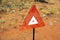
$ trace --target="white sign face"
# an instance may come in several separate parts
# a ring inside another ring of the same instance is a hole
[[[38,22],[34,16],[33,16],[30,21],[28,25],[31,25],[38,24]]]

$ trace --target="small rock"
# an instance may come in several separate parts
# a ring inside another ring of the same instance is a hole
[[[52,26],[53,24],[54,26],[53,22],[49,22],[48,24]]]
[[[17,11],[15,10],[10,11],[13,13]]]
[[[46,17],[45,13],[44,15],[43,13],[43,17]]]
[[[52,22],[56,23],[58,21],[55,20]]]

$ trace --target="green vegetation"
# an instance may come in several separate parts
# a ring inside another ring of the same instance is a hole
[[[2,0],[0,0],[0,5],[2,2]]]

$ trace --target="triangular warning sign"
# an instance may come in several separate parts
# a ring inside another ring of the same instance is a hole
[[[37,9],[35,5],[33,5],[29,11],[29,12],[25,19],[23,23],[23,27],[26,28],[34,28],[44,26],[44,23]]]

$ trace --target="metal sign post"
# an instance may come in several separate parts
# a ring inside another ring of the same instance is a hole
[[[33,40],[35,40],[35,28],[33,28]]]

